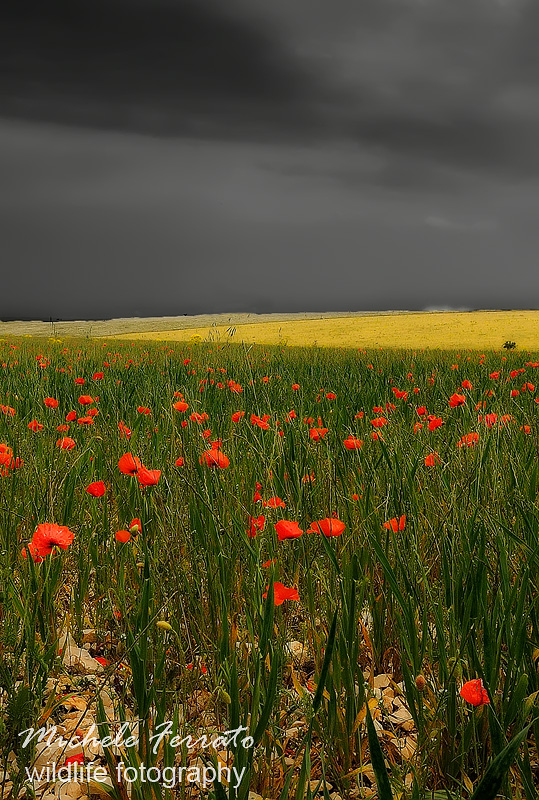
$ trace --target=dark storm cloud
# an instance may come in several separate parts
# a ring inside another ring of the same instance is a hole
[[[458,1],[451,3],[420,3],[409,19],[400,17],[385,35],[380,28],[377,33],[386,44],[376,52],[366,44],[366,34],[358,43],[358,71],[357,86],[361,100],[350,115],[350,129],[359,141],[397,153],[470,169],[485,169],[507,174],[524,174],[537,171],[539,164],[535,142],[539,127],[539,72],[537,59],[531,49],[530,28],[539,34],[539,17],[534,6],[528,5],[519,12],[496,4],[467,0],[466,5]],[[377,37],[371,30],[369,34],[375,42]]]
[[[428,305],[467,307],[526,307],[538,296],[539,122],[539,2],[533,0],[220,0],[14,0],[0,10],[0,201],[0,234],[9,282],[0,293],[0,315],[69,318],[243,311],[420,309]]]
[[[380,172],[380,183],[392,182],[393,158],[414,158],[466,169],[480,169],[521,176],[539,170],[539,157],[535,143],[539,132],[539,4],[534,0],[302,0],[231,0],[226,4],[216,0],[118,0],[20,0],[3,7],[0,28],[0,113],[4,115],[163,134],[253,140],[342,138],[387,154],[389,173]],[[421,183],[421,169],[414,174]]]
[[[12,123],[1,132],[0,153],[11,153],[17,166],[10,196],[0,193],[0,234],[9,284],[0,294],[0,316],[77,318],[245,311],[420,309],[430,304],[476,307],[524,307],[537,295],[539,279],[534,267],[539,238],[537,223],[537,184],[512,192],[476,177],[468,179],[465,192],[448,194],[439,187],[426,192],[396,191],[334,180],[333,171],[342,173],[355,148],[311,147],[162,139],[84,132]],[[380,161],[365,156],[356,166],[358,172],[378,169]],[[281,160],[280,172],[265,167]],[[323,166],[318,173],[308,167]]]
[[[429,165],[438,163],[459,169],[489,171],[508,176],[524,177],[539,170],[539,157],[536,145],[539,128],[539,5],[533,0],[369,0],[363,3],[341,2],[323,5],[321,0],[298,0],[303,12],[288,33],[289,41],[296,39],[298,52],[308,56],[313,74],[323,74],[335,92],[325,107],[336,131],[359,144],[386,155],[389,169],[378,174],[384,184],[392,181],[395,159],[401,167],[403,158],[421,159],[425,165],[416,164],[414,182],[420,184],[424,170],[427,185],[433,178]],[[287,15],[284,0],[276,0],[283,18]],[[398,169],[397,185],[400,181],[405,169]],[[262,6],[262,0],[251,0],[257,5]]]
[[[310,122],[309,86],[300,69],[267,27],[227,12],[224,6],[210,0],[158,0],[152,3],[139,0],[21,0],[4,6],[0,14],[0,115],[163,134],[263,137],[269,126],[274,134],[281,128],[289,133],[300,127],[305,133]]]

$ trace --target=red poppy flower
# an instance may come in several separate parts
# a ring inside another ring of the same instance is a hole
[[[85,381],[85,379],[80,377],[74,379],[74,383],[78,385],[84,385]]]
[[[484,687],[481,679],[475,679],[467,682],[463,685],[460,691],[460,696],[472,705],[475,706],[479,706],[487,704],[490,704],[488,693]]]
[[[265,525],[265,515],[261,515],[257,517],[249,516],[249,525],[247,533],[250,538],[254,538],[258,532],[263,532]]]
[[[84,765],[84,755],[82,752],[77,754],[73,755],[67,757],[64,763],[64,767],[69,766],[69,764],[77,764]],[[95,660],[100,663],[106,659],[102,659],[96,658]]]
[[[325,395],[326,399],[335,400],[337,396],[336,394],[332,392],[329,392]]]
[[[327,433],[329,429],[321,427],[317,427],[315,428],[311,428],[309,431],[310,438],[314,441],[318,441],[324,438]]]
[[[425,458],[424,462],[426,466],[435,466],[438,462],[439,464],[441,460],[438,453],[435,451],[432,453],[428,454]]]
[[[427,410],[425,406],[419,406],[421,407],[417,407],[416,411],[419,416],[423,416],[426,414]]]
[[[341,535],[345,529],[346,525],[338,519],[334,518],[327,518],[316,521],[312,521],[307,533],[313,533],[322,534],[327,537],[335,537]]]
[[[280,507],[285,508],[286,506],[285,502],[278,496],[270,497],[267,501],[263,501],[263,507],[276,508]]]
[[[298,538],[302,536],[304,532],[299,527],[298,523],[294,521],[290,521],[282,520],[274,525],[279,541],[294,538]]]
[[[0,444],[0,460],[2,457],[6,456],[10,458],[13,456],[13,451],[11,447],[4,443]],[[2,464],[1,459],[0,461]]]
[[[91,378],[95,381],[98,380],[102,380],[104,376],[104,373],[102,372],[97,372],[93,374],[93,378]]]
[[[37,526],[36,530],[33,535],[32,541],[23,549],[22,553],[25,558],[27,557],[26,551],[29,550],[32,557],[35,562],[41,562],[46,555],[51,554],[54,547],[56,546],[66,550],[72,543],[75,535],[65,526],[61,526],[51,523],[44,523]]]
[[[81,395],[78,400],[79,404],[84,405],[90,405],[94,403],[94,398],[88,395]]]
[[[442,418],[435,417],[433,414],[429,420],[428,427],[429,431],[433,431],[442,426],[443,422]]]
[[[101,666],[105,667],[109,666],[111,662],[107,659],[103,657],[95,657],[95,659]]]
[[[44,402],[45,406],[49,408],[57,408],[60,402],[56,399],[51,397],[45,397]]]
[[[189,407],[189,406],[185,401],[181,400],[173,404],[173,408],[178,411],[182,412],[186,411]]]
[[[77,417],[77,412],[73,410],[74,411],[70,411],[66,416],[66,421],[69,422],[74,421]]]
[[[89,416],[82,417],[77,420],[78,425],[90,425],[94,424],[94,421],[93,416]]]
[[[473,390],[473,386],[469,380],[465,379],[461,384],[462,388],[469,390]]]
[[[28,429],[34,432],[37,432],[43,430],[44,425],[38,422],[38,421],[34,419],[28,425]]]
[[[69,437],[63,437],[56,441],[56,446],[64,450],[69,450],[73,449],[76,445],[75,441]]]
[[[131,437],[132,431],[122,422],[124,421],[120,421],[118,425],[118,427],[120,431],[122,437],[124,436],[129,439]]]
[[[382,427],[388,423],[388,420],[384,417],[378,417],[371,420],[371,425],[372,423],[373,427],[378,428]]]
[[[194,422],[201,424],[205,421],[209,419],[209,415],[205,412],[201,414],[197,412],[193,412],[190,416],[189,419]]]
[[[396,533],[396,532],[404,530],[406,522],[406,515],[402,515],[399,519],[393,518],[383,523],[383,527]]]
[[[245,414],[245,411],[238,411],[233,414],[232,415],[232,421],[235,423],[239,422],[241,418],[243,418]]]
[[[268,420],[270,419],[270,415],[266,414],[261,418],[253,413],[250,418],[251,423],[253,426],[257,426],[264,430],[268,430],[270,427]]]
[[[106,492],[106,487],[103,481],[100,481],[91,483],[86,489],[86,492],[90,494],[95,497],[99,497],[103,496]]]
[[[296,383],[294,383],[291,388],[292,388],[293,391],[298,391],[300,389],[300,385]]]
[[[363,444],[363,440],[362,440],[351,435],[343,441],[344,445],[347,450],[357,450],[361,448]]]
[[[175,462],[175,464],[176,466],[181,467],[185,465],[185,461],[183,457],[179,456]]]
[[[397,399],[403,399],[406,401],[408,396],[408,392],[405,390],[400,390],[396,388],[392,388],[392,390],[394,394]]]
[[[449,399],[449,403],[450,407],[454,408],[465,404],[466,400],[466,396],[456,393],[454,393]]]
[[[222,451],[216,448],[213,448],[204,452],[199,459],[199,464],[211,467],[226,468],[229,466],[230,462],[228,457],[222,453]]]
[[[126,453],[119,459],[118,466],[119,470],[124,474],[129,475],[135,475],[142,466],[142,463],[139,458],[134,456],[130,453]]]
[[[207,668],[204,663],[201,662],[198,666],[202,674],[206,674],[207,672]],[[186,664],[186,668],[190,670],[194,670],[195,664],[192,662],[188,664]]]
[[[11,447],[3,443],[0,446],[0,467],[2,467],[0,474],[2,477],[6,477],[9,473],[9,469],[13,470],[19,468],[24,464],[23,460],[18,457],[13,459],[13,452]]]
[[[457,442],[457,446],[460,447],[464,446],[471,447],[475,446],[479,439],[479,435],[475,432],[472,432],[465,435]]]
[[[281,582],[275,581],[273,585],[274,589],[274,604],[277,606],[281,605],[285,600],[290,600],[299,601],[299,595],[297,589],[284,586]],[[269,587],[269,585],[262,597],[266,600]]]
[[[145,486],[157,485],[161,474],[161,470],[150,470],[143,466],[140,466],[136,474],[140,485]]]
[[[151,413],[151,409],[147,407],[139,406],[137,409],[138,413],[146,415],[150,415]]]
[[[142,530],[142,526],[141,521],[139,518],[133,518],[129,526],[129,532],[133,533],[137,533],[141,531]]]
[[[129,531],[125,530],[121,530],[116,532],[115,536],[116,540],[122,543],[125,543],[129,541],[131,537],[131,533]]]

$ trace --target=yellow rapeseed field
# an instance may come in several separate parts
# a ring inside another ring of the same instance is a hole
[[[275,344],[294,346],[318,345],[322,347],[385,348],[438,349],[500,349],[507,340],[515,342],[519,350],[539,350],[539,310],[527,311],[424,312],[394,313],[376,315],[289,320],[242,324],[219,325],[173,330],[126,333],[114,338],[172,341],[204,341]]]

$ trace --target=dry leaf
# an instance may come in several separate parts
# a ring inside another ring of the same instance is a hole
[[[64,698],[61,704],[69,710],[74,709],[81,711],[85,711],[87,708],[87,701],[79,695],[74,695],[67,698]]]
[[[388,687],[391,683],[393,676],[389,674],[383,674],[376,675],[373,680],[373,687],[376,689],[383,689]]]

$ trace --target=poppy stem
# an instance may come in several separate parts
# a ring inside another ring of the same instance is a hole
[[[472,723],[473,735],[474,751],[475,767],[476,775],[479,777],[481,773],[478,750],[477,741],[477,735],[476,714],[476,710],[474,707],[472,714]]]

